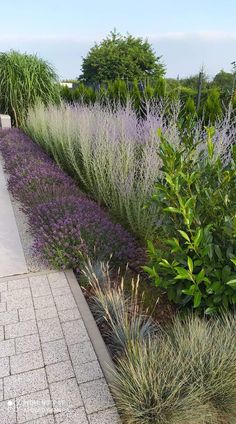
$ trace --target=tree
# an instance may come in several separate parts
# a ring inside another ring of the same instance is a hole
[[[35,55],[22,54],[16,51],[12,51],[8,52],[0,53],[0,106],[1,112],[11,115],[13,122],[16,126],[23,126],[28,110],[32,106],[34,106],[37,101],[40,101],[46,105],[50,103],[54,103],[59,102],[60,96],[58,78],[52,66],[45,61],[39,58]]]
[[[229,72],[224,72],[226,71],[222,70],[217,74],[216,74],[213,80],[214,85],[215,85],[221,90],[230,94],[232,93],[234,85],[234,74]]]
[[[133,81],[134,79],[143,80],[148,77],[155,77],[155,78],[163,76],[165,72],[164,65],[160,61],[160,57],[157,57],[148,41],[141,38],[135,38],[129,34],[123,36],[115,31],[113,31],[99,44],[95,43],[94,47],[91,48],[86,58],[83,58],[82,69],[82,76],[79,78],[89,84],[98,84],[107,81],[122,79]]]

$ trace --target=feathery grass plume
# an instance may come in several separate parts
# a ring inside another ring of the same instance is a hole
[[[58,78],[54,69],[49,63],[35,55],[22,54],[19,52],[11,50],[10,52],[0,52],[0,106],[3,113],[10,114],[16,126],[23,126],[29,108],[35,105],[39,100],[45,105],[53,103],[59,103],[60,100]]]
[[[173,103],[165,101],[158,104],[146,103],[145,108],[145,115],[143,119],[138,117],[130,102],[123,107],[118,104],[115,110],[111,105],[104,106],[97,104],[87,106],[82,104],[72,106],[68,105],[52,106],[46,107],[42,105],[30,109],[25,127],[27,132],[71,175],[77,178],[80,184],[81,188],[101,203],[106,205],[117,219],[131,229],[134,234],[144,240],[154,238],[157,231],[156,224],[159,213],[158,205],[151,204],[150,208],[144,208],[153,193],[154,184],[161,172],[162,162],[159,154],[160,140],[157,130],[161,129],[162,134],[173,144],[177,146],[183,141],[183,129],[180,129],[179,116],[181,105],[178,101]],[[229,146],[235,135],[235,127],[231,113],[230,117],[224,117],[216,123],[216,130],[213,142],[218,145],[221,152],[230,150]],[[200,122],[195,125],[193,132],[193,139],[196,144],[200,142],[206,150],[206,135]],[[185,127],[185,134],[189,131]]]
[[[114,376],[113,390],[119,410],[126,424],[236,424],[236,345],[235,337],[236,319],[234,315],[226,315],[221,318],[207,321],[196,316],[191,316],[182,321],[179,317],[175,318],[172,327],[147,341],[129,344],[122,358],[118,359],[117,366]]]
[[[87,281],[91,286],[93,294],[91,298],[91,308],[97,323],[104,326],[104,334],[114,355],[119,357],[131,342],[145,340],[158,330],[152,319],[143,307],[143,299],[139,292],[139,277],[131,282],[131,292],[126,291],[124,277],[117,277],[115,280],[111,278],[110,273],[109,262],[105,263],[101,262],[99,268],[96,262],[94,266],[89,259],[88,264],[82,269],[82,273],[86,276]]]
[[[139,119],[129,103],[126,107],[119,106],[115,112],[110,106],[104,107],[96,104],[92,106],[77,105],[72,107],[67,105],[46,108],[42,105],[30,110],[26,125],[26,130],[46,151],[50,153],[63,168],[78,179],[82,188],[94,198],[108,207],[116,218],[129,227],[139,237],[145,239],[147,235],[152,236],[158,208],[151,208],[147,211],[143,207],[151,195],[156,177],[160,173],[161,161],[158,154],[159,140],[157,133],[158,127],[167,130],[162,108],[155,111],[148,109],[145,121]]]

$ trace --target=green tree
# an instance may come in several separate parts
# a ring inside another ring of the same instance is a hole
[[[83,58],[82,69],[82,74],[80,79],[90,84],[98,84],[107,81],[122,79],[133,81],[134,79],[143,80],[147,77],[153,77],[157,78],[164,75],[165,70],[163,65],[160,61],[160,57],[157,57],[148,41],[141,38],[135,38],[129,34],[123,36],[115,31],[113,31],[99,44],[95,43],[94,47],[91,48],[86,58]]]
[[[220,98],[220,93],[218,89],[214,88],[209,91],[209,92],[205,105],[205,119],[206,123],[215,123],[216,120],[220,118],[222,114],[222,110]]]
[[[34,106],[36,102],[40,100],[42,102],[46,105],[50,103],[59,102],[60,96],[60,90],[58,82],[58,78],[52,66],[45,61],[39,58],[35,55],[22,54],[16,51],[6,52],[0,53],[0,107],[2,113],[8,113],[12,118],[15,125],[19,126],[23,125],[28,111],[29,107]]]
[[[217,74],[216,74],[213,80],[214,85],[215,85],[221,90],[230,94],[231,94],[233,89],[234,83],[234,74],[229,72],[224,72],[226,71],[222,70]]]

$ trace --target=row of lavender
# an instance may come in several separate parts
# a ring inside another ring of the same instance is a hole
[[[112,260],[125,262],[131,260],[135,257],[137,247],[134,239],[122,226],[111,221],[106,212],[97,204],[83,195],[74,181],[62,171],[48,155],[40,147],[21,131],[17,129],[0,131],[0,149],[5,162],[5,170],[9,174],[8,187],[15,198],[21,202],[23,211],[28,215],[30,228],[34,236],[34,250],[36,254],[40,255],[46,264],[58,268],[70,268],[77,269],[83,258],[87,255],[96,259],[108,259],[112,253]]]

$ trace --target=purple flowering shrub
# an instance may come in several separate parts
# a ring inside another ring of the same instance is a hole
[[[101,259],[108,259],[112,253],[113,261],[128,261],[135,258],[137,246],[135,240],[122,226],[111,221],[106,212],[95,202],[89,199],[81,192],[72,178],[66,175],[42,149],[20,130],[14,129],[0,132],[0,149],[5,162],[5,170],[9,174],[8,187],[15,198],[21,202],[22,208],[29,218],[29,223],[31,231],[34,236],[34,251],[41,256],[45,262],[57,268],[72,268],[77,269],[83,257],[87,255]]]

